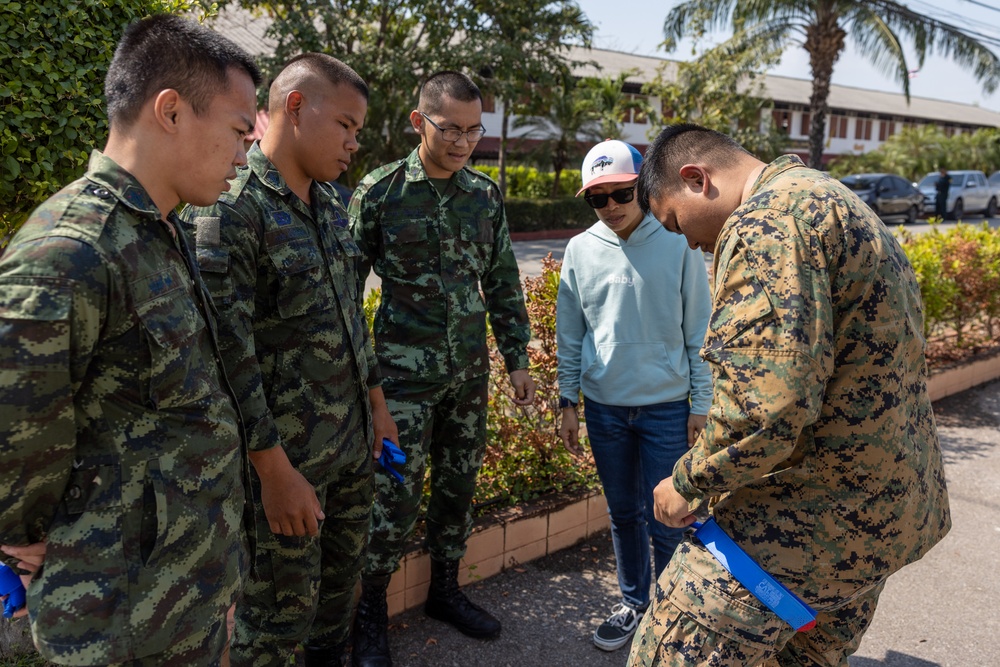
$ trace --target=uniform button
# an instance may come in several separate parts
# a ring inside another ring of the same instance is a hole
[[[79,499],[82,495],[82,490],[77,486],[73,486],[69,488],[68,493],[71,499]]]
[[[107,199],[111,197],[111,193],[106,189],[102,187],[97,187],[93,192],[94,195],[102,199]]]

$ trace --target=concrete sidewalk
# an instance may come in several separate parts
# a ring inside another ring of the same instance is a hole
[[[849,660],[852,667],[977,667],[1000,664],[993,647],[1000,632],[1000,473],[1000,381],[944,399],[935,404],[946,463],[954,526],[949,535],[924,558],[889,579],[873,623],[856,655]],[[487,643],[467,638],[445,624],[426,618],[419,608],[391,618],[390,641],[396,667],[517,667],[624,666],[628,648],[609,654],[594,648],[590,637],[617,599],[617,583],[609,533],[465,588],[471,598],[496,614],[505,625],[501,638]]]

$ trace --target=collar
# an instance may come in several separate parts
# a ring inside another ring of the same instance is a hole
[[[425,168],[419,156],[419,145],[405,159],[405,178],[406,182],[415,182],[425,180],[430,180],[428,176]],[[454,184],[461,189],[467,192],[472,191],[472,176],[470,171],[467,167],[463,167],[460,171],[456,172],[451,179]]]
[[[779,175],[786,171],[797,168],[804,168],[805,166],[801,159],[797,155],[787,154],[778,157],[764,168],[758,176],[751,189],[747,197],[748,200],[758,193],[764,186]]]
[[[275,191],[283,196],[287,196],[291,191],[283,177],[278,170],[270,161],[260,148],[259,143],[255,141],[247,153],[247,166],[258,178],[264,185]]]
[[[92,191],[98,196],[102,196],[101,190],[108,192],[125,206],[138,213],[160,219],[161,213],[147,192],[134,176],[100,151],[95,149],[90,155],[86,177],[97,185]]]

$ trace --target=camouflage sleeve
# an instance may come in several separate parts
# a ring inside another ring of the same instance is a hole
[[[369,200],[370,184],[364,179],[354,191],[348,206],[349,228],[362,256],[359,265],[359,293],[363,293],[363,287],[373,264],[379,247],[381,238],[377,216],[377,202],[373,203]]]
[[[701,352],[711,311],[711,298],[703,253],[689,248],[685,250],[682,268],[681,283],[683,310],[683,320],[682,325],[689,367],[691,410],[693,414],[706,415],[712,402],[713,393],[711,371],[708,363],[702,359]]]
[[[808,226],[797,227],[794,219],[767,209],[745,214],[723,245],[717,268],[716,296],[703,356],[715,367],[714,399],[703,436],[675,465],[673,483],[678,492],[690,501],[732,491],[789,466],[797,457],[796,447],[804,431],[818,418],[827,382],[833,371],[833,328],[829,276],[814,233]]]
[[[204,208],[187,207],[181,214],[185,225],[195,236],[199,270],[217,309],[220,347],[227,376],[236,395],[245,423],[249,450],[254,451],[269,449],[281,443],[281,438],[265,396],[262,373],[257,358],[253,327],[255,312],[255,296],[258,277],[259,231],[252,221],[228,204],[220,201],[212,207]]]
[[[380,235],[374,209],[368,203],[369,184],[363,180],[352,194],[348,209],[349,228],[361,254],[358,264],[358,313],[364,313],[365,285],[377,252]],[[374,348],[374,342],[371,327],[368,327],[365,336],[365,353],[370,374],[366,380],[367,387],[371,389],[381,385],[382,381],[377,358]]]
[[[529,368],[527,349],[531,334],[517,263],[512,248],[503,204],[501,199],[493,217],[494,245],[490,264],[480,282],[485,298],[491,326],[500,352],[503,357],[508,372]],[[491,189],[491,196],[500,197],[499,192]]]
[[[0,544],[23,545],[44,540],[73,468],[78,428],[73,397],[80,390],[101,329],[110,281],[106,265],[94,248],[71,239],[56,237],[9,248],[0,269],[0,400],[0,489]]]

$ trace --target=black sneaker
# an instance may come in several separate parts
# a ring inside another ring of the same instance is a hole
[[[612,614],[600,626],[593,635],[593,642],[599,648],[606,651],[613,651],[620,648],[630,641],[644,612],[636,609],[624,603],[618,603],[612,610]]]

